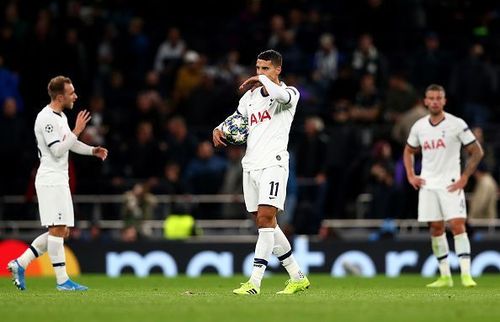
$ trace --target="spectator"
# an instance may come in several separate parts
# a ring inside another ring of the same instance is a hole
[[[392,159],[392,150],[390,144],[385,141],[379,141],[374,146],[372,152],[372,159],[369,172],[369,185],[373,196],[371,206],[371,210],[369,214],[369,218],[376,218],[380,219],[392,217],[397,217],[399,214],[399,210],[397,206],[396,201],[394,178],[394,163]]]
[[[243,77],[246,73],[245,67],[240,64],[240,52],[236,50],[230,50],[224,57],[213,70],[213,77],[225,83],[230,84],[235,83],[233,82],[238,81],[239,77]]]
[[[288,65],[287,72],[301,74],[305,71],[304,68],[302,53],[295,39],[295,35],[291,30],[287,30],[280,34],[279,41],[275,48],[282,53],[284,61],[288,61]]]
[[[223,180],[223,174],[227,166],[227,162],[221,157],[215,154],[212,146],[209,141],[203,141],[198,144],[196,156],[188,165],[185,171],[185,180],[187,184],[188,192],[196,194],[212,194],[216,193],[220,190]]]
[[[331,33],[326,33],[321,35],[319,42],[320,46],[314,56],[312,77],[314,81],[320,84],[324,84],[322,88],[328,88],[331,81],[335,80],[338,77],[339,67],[342,62],[342,57],[335,45],[334,37]]]
[[[4,102],[7,98],[13,98],[15,101],[17,110],[22,111],[23,109],[23,101],[21,95],[19,91],[19,76],[14,73],[4,66],[4,58],[0,52],[0,106],[3,106]]]
[[[223,183],[224,173],[226,170],[227,164],[226,160],[219,156],[214,154],[214,151],[212,145],[209,141],[203,141],[198,144],[196,157],[191,161],[189,163],[185,170],[184,178],[187,186],[188,192],[195,194],[215,194],[219,192]],[[220,210],[217,204],[201,204],[195,212],[196,218],[217,218],[217,217]]]
[[[227,153],[227,157],[228,161],[226,171],[225,170],[222,186],[220,193],[223,194],[231,194],[236,196],[243,194],[242,175],[243,168],[242,170],[241,160],[244,154],[244,148],[240,146],[231,145],[226,149]],[[221,216],[224,218],[247,218],[247,212],[243,203],[235,201],[230,203],[223,203],[221,211]]]
[[[158,176],[161,168],[162,156],[158,143],[155,137],[152,124],[148,122],[142,122],[137,126],[136,139],[130,143],[128,149],[128,156],[127,158],[128,162],[126,172],[128,177],[139,179],[150,179]]]
[[[88,61],[86,43],[80,40],[78,30],[74,28],[71,28],[65,31],[65,40],[59,53],[59,55],[56,59],[60,61],[60,67],[63,74],[70,75],[74,82],[82,87],[83,96],[87,96],[89,90],[88,86],[90,78],[89,73],[90,70]]]
[[[425,35],[424,42],[424,48],[417,51],[412,59],[411,66],[412,71],[411,76],[412,83],[420,94],[428,85],[432,83],[447,84],[449,80],[450,68],[450,55],[440,47],[440,39],[436,32],[430,32]]]
[[[179,164],[174,162],[170,162],[165,165],[162,177],[155,181],[151,189],[153,193],[158,194],[175,195],[182,194],[186,193],[186,189],[181,179],[181,168]]]
[[[387,81],[388,65],[386,58],[378,49],[374,44],[372,36],[369,34],[362,34],[359,38],[357,47],[352,54],[352,67],[357,80],[359,80],[363,74],[372,74],[376,81],[377,87],[384,87]]]
[[[157,92],[150,90],[147,91],[142,91],[137,95],[136,100],[136,108],[133,112],[131,122],[133,122],[131,127],[136,127],[139,123],[143,122],[147,122],[153,125],[153,129],[155,132],[159,130],[161,120],[160,119],[159,107],[162,105],[161,98]]]
[[[129,243],[136,242],[138,239],[138,234],[137,230],[135,226],[126,226],[121,230],[120,235],[120,239],[122,242]]]
[[[474,189],[471,194],[470,203],[469,218],[482,218],[493,219],[497,218],[497,208],[498,190],[498,186],[495,180],[487,169],[484,163],[481,162],[474,174],[474,177],[476,181]]]
[[[339,71],[341,63],[342,57],[335,45],[334,36],[328,32],[321,35],[319,42],[319,47],[313,56],[311,79],[312,79],[311,85],[312,84],[316,90],[317,96],[321,100],[320,105],[325,106],[328,96],[327,94],[331,87],[333,82],[336,80],[339,75]]]
[[[286,31],[285,24],[285,20],[282,15],[275,15],[271,17],[270,24],[270,31],[269,33],[270,35],[267,42],[267,47],[270,48],[276,48],[278,45],[283,33]]]
[[[411,128],[416,121],[422,117],[428,114],[427,108],[424,106],[420,100],[417,100],[414,105],[411,109],[401,114],[399,118],[395,123],[392,129],[392,138],[402,146],[404,146],[408,137]]]
[[[186,50],[186,45],[184,40],[182,39],[180,31],[177,27],[170,27],[167,32],[165,40],[161,43],[157,51],[154,64],[154,68],[156,72],[161,73],[170,69],[181,60],[183,55]]]
[[[171,162],[178,164],[182,173],[190,161],[194,158],[198,144],[197,139],[189,130],[183,117],[179,116],[175,116],[165,122],[166,132],[163,137],[163,144],[166,145],[167,153],[167,159]]]
[[[132,190],[126,191],[124,195],[124,203],[122,209],[122,217],[126,227],[134,227],[137,232],[144,236],[151,237],[152,235],[152,231],[147,229],[147,227],[143,225],[143,221],[155,219],[154,212],[158,202],[156,197],[150,193],[147,184],[138,183],[133,186]]]
[[[199,54],[195,51],[190,50],[185,53],[183,57],[184,63],[178,71],[175,83],[174,90],[173,94],[174,102],[177,106],[181,105],[189,96],[195,87],[197,87],[202,82],[203,74],[204,64]]]
[[[295,148],[296,152],[296,166],[297,178],[301,183],[299,186],[298,201],[299,205],[292,222],[298,227],[295,229],[298,233],[315,234],[318,232],[321,222],[324,216],[324,207],[327,187],[326,162],[327,149],[329,138],[324,132],[324,123],[318,116],[308,116],[304,122],[304,134]]]
[[[128,28],[128,33],[126,41],[126,48],[125,52],[121,54],[126,56],[124,69],[128,72],[128,78],[136,85],[140,84],[140,83],[149,66],[147,58],[149,57],[150,45],[149,36],[144,31],[144,20],[140,17],[135,17],[130,20]]]
[[[490,119],[491,115],[490,104],[493,103],[493,99],[498,87],[498,77],[494,67],[488,62],[484,60],[484,48],[480,43],[476,43],[470,46],[468,57],[463,61],[455,66],[452,76],[450,87],[450,91],[452,95],[461,105],[462,110],[459,113],[473,126],[479,126],[484,127]]]
[[[351,107],[350,101],[344,99],[338,100],[332,108],[331,117],[333,123],[328,132],[330,139],[327,147],[326,158],[327,178],[328,184],[327,203],[326,208],[333,213],[333,218],[342,219],[347,218],[346,206],[350,198],[355,195],[354,191],[358,185],[357,182],[361,179],[360,162],[362,141],[360,135],[351,119],[349,110]]]
[[[497,149],[495,149],[495,140],[491,139],[487,140],[488,137],[485,138],[484,130],[480,127],[472,127],[472,131],[474,135],[482,147],[484,152],[484,156],[482,161],[484,164],[485,169],[491,170],[496,168],[497,164],[496,160],[497,160],[495,153]]]
[[[110,76],[113,70],[113,66],[115,62],[115,57],[117,53],[116,44],[116,39],[118,32],[115,25],[109,22],[103,29],[101,39],[97,45],[96,52],[96,58],[97,62],[96,73],[94,80],[96,90],[101,88],[105,86],[105,82]]]
[[[217,122],[212,117],[220,106],[218,106],[218,101],[219,91],[216,85],[214,77],[204,72],[200,80],[200,82],[197,86],[193,88],[189,96],[185,101],[183,106],[179,113],[185,117],[190,126],[198,127]]]
[[[371,124],[377,121],[381,113],[381,99],[379,91],[376,85],[374,76],[371,74],[366,74],[361,77],[360,84],[360,90],[356,94],[353,107],[350,109],[351,117],[354,121]]]
[[[168,195],[173,196],[188,193],[184,183],[181,179],[181,169],[180,165],[174,162],[168,162],[164,167],[163,175],[156,180],[152,181],[152,186],[151,190],[154,194],[161,195]],[[160,214],[185,213],[191,213],[191,203],[177,202],[175,200],[169,204],[165,204],[160,210]]]
[[[403,73],[395,73],[390,76],[389,85],[384,104],[384,120],[392,124],[399,121],[403,114],[411,109],[415,104],[418,98],[418,96],[414,88],[407,80]]]
[[[30,165],[26,164],[30,161],[26,148],[31,146],[28,142],[28,130],[24,121],[18,113],[16,102],[15,98],[7,97],[2,104],[2,113],[0,117],[0,195],[16,193],[22,193],[26,185],[28,178],[26,173],[29,173]]]
[[[106,140],[106,136],[109,130],[109,125],[105,121],[107,114],[105,102],[103,97],[99,95],[95,95],[91,97],[90,102],[89,108],[92,118],[89,122],[86,129],[87,133],[92,136],[92,140],[98,145],[104,145]]]

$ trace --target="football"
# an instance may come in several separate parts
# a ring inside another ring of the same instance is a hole
[[[244,116],[240,114],[233,114],[224,121],[222,125],[222,131],[224,135],[226,141],[231,144],[238,145],[244,144],[247,140],[248,135],[249,131],[248,124],[248,119]]]

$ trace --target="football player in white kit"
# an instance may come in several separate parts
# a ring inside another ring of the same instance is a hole
[[[277,294],[291,294],[305,290],[311,284],[302,272],[292,253],[290,244],[286,237],[277,224],[277,213],[284,210],[289,167],[289,154],[287,150],[290,129],[296,109],[300,94],[296,88],[287,86],[279,80],[282,66],[282,55],[275,50],[267,50],[258,55],[256,63],[256,71],[257,75],[249,78],[240,87],[241,91],[249,88],[241,98],[236,112],[248,117],[249,132],[246,153],[242,160],[243,174],[243,189],[245,204],[248,212],[254,214],[259,233],[256,245],[253,269],[249,280],[232,292],[241,295],[255,295],[260,293],[261,282],[271,254],[276,255],[291,277],[287,282],[284,290]],[[225,146],[224,137],[220,124],[213,132],[213,142],[216,147]]]
[[[77,97],[73,84],[69,78],[62,76],[58,76],[50,80],[48,87],[48,93],[52,101],[38,113],[35,123],[34,130],[37,142],[40,164],[36,175],[35,184],[38,200],[41,225],[49,228],[47,232],[37,237],[26,251],[18,258],[8,263],[8,268],[12,275],[15,286],[22,291],[26,288],[24,272],[31,261],[47,251],[54,268],[57,284],[56,289],[63,291],[79,291],[88,290],[85,286],[73,282],[67,275],[65,264],[64,239],[69,233],[69,227],[74,227],[74,217],[72,200],[69,187],[68,164],[69,151],[84,155],[93,155],[105,161],[108,153],[107,149],[100,147],[92,147],[81,142],[77,139],[91,118],[89,112],[85,110],[78,113],[74,129],[70,131],[64,109],[72,109]]]
[[[464,190],[469,178],[473,174],[483,155],[482,148],[467,125],[463,120],[443,111],[446,103],[445,91],[442,86],[433,84],[426,88],[424,102],[429,111],[429,115],[420,119],[412,126],[404,152],[404,162],[409,183],[419,191],[418,220],[429,224],[433,252],[439,263],[440,278],[426,286],[431,287],[453,287],[453,282],[447,257],[449,250],[445,229],[446,221],[454,236],[455,252],[459,258],[462,284],[467,287],[477,286],[470,273],[470,259],[471,249],[469,239],[465,228],[466,214],[466,204]],[[416,175],[414,171],[414,153],[422,152],[422,169],[420,175]],[[466,166],[462,173],[460,167],[460,153],[463,145],[469,155]]]

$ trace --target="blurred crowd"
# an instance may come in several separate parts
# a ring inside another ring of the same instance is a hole
[[[111,153],[105,163],[71,155],[70,184],[74,194],[124,194],[124,206],[107,210],[107,219],[123,219],[132,224],[136,219],[162,218],[166,215],[157,210],[155,195],[241,193],[241,160],[245,147],[233,146],[217,152],[211,144],[211,130],[236,109],[240,95],[237,86],[253,72],[256,54],[268,48],[277,49],[284,57],[282,81],[299,89],[301,96],[290,139],[291,168],[286,215],[281,218],[296,233],[316,233],[323,218],[416,218],[416,192],[407,184],[402,159],[402,152],[411,125],[427,112],[421,101],[424,88],[431,83],[440,83],[447,89],[448,103],[446,110],[463,118],[473,129],[486,151],[485,159],[468,190],[480,197],[494,198],[488,209],[475,210],[486,202],[471,200],[473,217],[496,217],[496,186],[500,173],[498,163],[500,134],[495,125],[499,120],[500,6],[497,1],[425,0],[399,1],[392,0],[310,1],[251,0],[216,4],[210,2],[184,1],[177,3],[158,1],[96,0],[44,1],[10,0],[0,5],[0,182],[0,195],[25,195],[28,201],[33,197],[33,179],[37,164],[36,146],[32,129],[35,116],[49,100],[45,89],[49,79],[60,73],[72,79],[79,97],[74,110],[89,109],[93,117],[80,139],[89,144],[106,146]],[[244,207],[232,204],[207,204],[191,209],[179,203],[168,210],[177,213],[193,213],[195,218],[246,218]],[[27,211],[13,219],[35,219],[37,214]],[[370,195],[367,207],[360,207],[360,196]],[[71,128],[75,111],[68,114]],[[77,219],[90,215],[77,214]]]

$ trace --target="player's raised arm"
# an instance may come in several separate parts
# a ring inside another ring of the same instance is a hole
[[[242,91],[247,92],[248,90],[252,91],[256,88],[263,85],[261,84],[257,75],[250,77],[243,82],[239,87],[239,90]]]
[[[298,91],[295,91],[290,88],[284,88],[277,84],[271,80],[265,75],[261,74],[261,75],[252,76],[246,80],[240,85],[239,89],[244,90],[252,85],[252,90],[257,83],[258,85],[262,84],[271,98],[276,99],[279,103],[283,104],[287,104],[292,101],[292,97],[298,95]]]
[[[288,104],[293,101],[298,99],[298,92],[292,88],[288,87],[289,88],[284,88],[273,82],[265,75],[259,75],[258,78],[263,85],[265,87],[271,98],[276,99],[279,103],[284,104]]]
[[[75,123],[75,127],[72,132],[78,137],[85,128],[87,124],[91,119],[91,115],[90,114],[87,110],[83,110],[78,113],[77,118]]]

